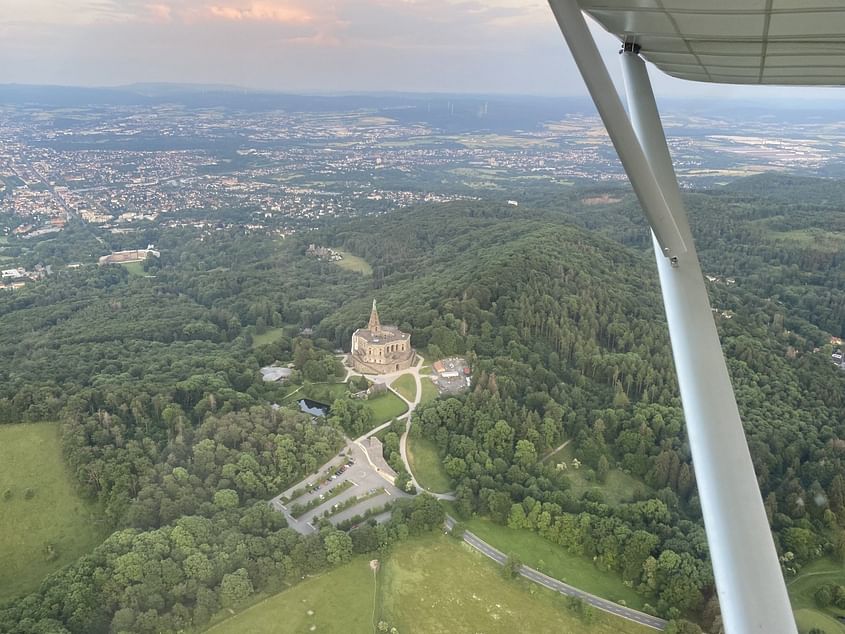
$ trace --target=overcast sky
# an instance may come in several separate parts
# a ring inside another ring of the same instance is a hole
[[[103,86],[142,82],[219,83],[292,92],[414,91],[578,95],[586,94],[545,0],[2,0],[3,16],[0,26],[0,82]],[[712,86],[679,81],[652,72],[658,94],[682,97],[710,96],[748,98],[780,96],[845,98],[845,89],[817,91]],[[614,74],[618,66],[615,38],[596,30],[601,48]]]

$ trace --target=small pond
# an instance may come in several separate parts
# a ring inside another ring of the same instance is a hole
[[[305,398],[298,400],[298,403],[300,410],[313,416],[325,417],[329,412],[329,406],[323,403],[322,403]]]

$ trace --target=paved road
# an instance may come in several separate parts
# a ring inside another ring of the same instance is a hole
[[[411,415],[420,402],[422,391],[419,370],[423,362],[420,356],[414,366],[410,369],[376,377],[371,375],[367,377],[386,384],[388,388],[408,405],[408,412],[398,419],[405,419],[405,431],[400,439],[400,452],[405,467],[418,491],[424,491],[440,499],[455,500],[453,493],[439,494],[426,490],[418,484],[413,475],[407,456],[407,438],[411,424]],[[574,596],[601,610],[657,630],[664,630],[667,624],[665,620],[638,611],[586,592],[544,574],[527,566],[521,566],[520,574],[531,581],[567,596]],[[501,565],[506,562],[507,556],[467,530],[462,539],[472,547]],[[409,372],[414,376],[416,384],[416,397],[412,403],[390,387],[390,383],[401,375]],[[372,464],[363,448],[363,440],[392,424],[388,422],[373,429],[347,445],[347,450],[352,448],[357,459],[355,470],[367,463]],[[285,513],[290,524],[306,524],[292,519],[286,509],[277,497],[270,502],[276,508]],[[451,531],[455,523],[455,519],[447,515],[446,529]],[[309,532],[315,529],[309,525],[299,526],[300,532]],[[400,495],[405,495],[389,484],[385,490]],[[389,518],[390,512],[377,516],[377,520]],[[305,515],[310,517],[318,510],[322,512],[322,506]],[[332,504],[346,496],[342,495],[331,501]],[[381,505],[383,495],[374,499]],[[356,373],[350,370],[345,379]],[[301,483],[289,489],[287,493],[301,485]],[[330,464],[340,460],[337,458],[326,464]],[[568,441],[555,450],[561,450]],[[378,477],[374,472],[372,477]],[[344,512],[342,516],[349,514]]]
[[[70,215],[77,216],[76,212],[69,207],[62,196],[60,196],[48,179],[43,176],[37,169],[34,164],[31,163],[27,165],[32,171],[47,187],[54,201],[58,204]],[[17,171],[15,171],[15,175],[21,178]]]
[[[382,375],[366,375],[366,377],[374,382],[383,384],[406,404],[408,408],[407,412],[396,419],[405,422],[405,430],[400,439],[400,455],[407,471],[410,475],[411,484],[419,491],[424,491],[439,499],[448,500],[455,500],[454,493],[435,493],[424,488],[416,481],[408,459],[407,450],[407,440],[411,425],[411,417],[416,407],[420,404],[422,396],[422,380],[429,380],[428,378],[419,374],[425,360],[418,355],[415,364],[410,368]],[[406,374],[411,374],[414,378],[416,386],[415,398],[412,402],[390,386],[395,379]],[[360,436],[355,442],[361,442],[368,437],[391,425],[393,421],[389,421]],[[362,374],[347,368],[346,381],[353,375],[357,376]],[[343,355],[342,359],[345,365],[348,361],[348,355]]]
[[[665,629],[667,621],[620,605],[616,603],[588,593],[546,575],[532,568],[523,565],[520,569],[520,574],[531,581],[552,590],[568,596],[574,596],[603,611],[608,612],[625,619],[659,630]],[[463,539],[470,546],[501,565],[505,564],[508,557],[469,531],[465,531]],[[455,519],[447,515],[446,524],[447,530],[451,531],[455,524]]]
[[[364,512],[370,508],[382,505],[388,500],[408,495],[393,486],[389,479],[374,469],[361,445],[347,439],[347,444],[342,451],[347,457],[336,456],[322,466],[317,473],[311,475],[270,500],[270,505],[284,515],[290,527],[303,534],[310,534],[317,530],[312,522],[314,516],[320,516],[335,505],[351,498],[365,495],[371,491],[384,488],[385,494],[365,500],[340,513],[330,517],[329,521],[335,524],[347,518]],[[328,478],[327,471],[333,471],[339,466],[346,463],[350,455],[355,460],[353,466],[321,488],[305,494],[287,504],[281,499],[291,495],[294,490],[302,488],[309,482],[318,482]],[[336,496],[324,501],[298,518],[294,518],[290,513],[289,507],[294,503],[305,504],[326,494],[345,481],[349,481],[353,485]]]
[[[409,462],[407,451],[407,441],[411,425],[411,417],[416,407],[420,404],[422,396],[422,380],[429,380],[428,377],[420,376],[420,370],[425,360],[418,355],[415,364],[410,368],[383,375],[367,375],[367,378],[375,382],[385,384],[388,389],[402,400],[408,406],[408,411],[396,419],[405,421],[405,431],[400,437],[400,454],[406,470],[410,475],[411,484],[419,491],[424,491],[438,499],[447,500],[455,500],[454,493],[436,493],[428,490],[421,486],[415,478]],[[414,400],[410,401],[397,391],[392,388],[390,384],[396,379],[404,374],[411,374],[414,378],[416,387]],[[363,435],[359,441],[392,424],[388,422]],[[349,370],[346,378],[357,373]],[[345,362],[347,357],[343,356]]]

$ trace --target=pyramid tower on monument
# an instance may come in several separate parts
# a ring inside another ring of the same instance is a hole
[[[381,326],[378,313],[375,299],[373,299],[372,309],[368,325],[368,329],[371,333],[376,334],[381,330]]]

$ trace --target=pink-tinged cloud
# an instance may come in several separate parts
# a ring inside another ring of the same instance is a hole
[[[163,23],[170,22],[172,18],[172,7],[168,5],[159,3],[145,5],[150,16],[153,21]]]
[[[245,21],[276,22],[288,24],[304,24],[313,20],[314,16],[305,9],[285,3],[252,2],[247,5],[235,6],[226,6],[214,5],[208,8],[210,13],[215,18],[231,21]]]

